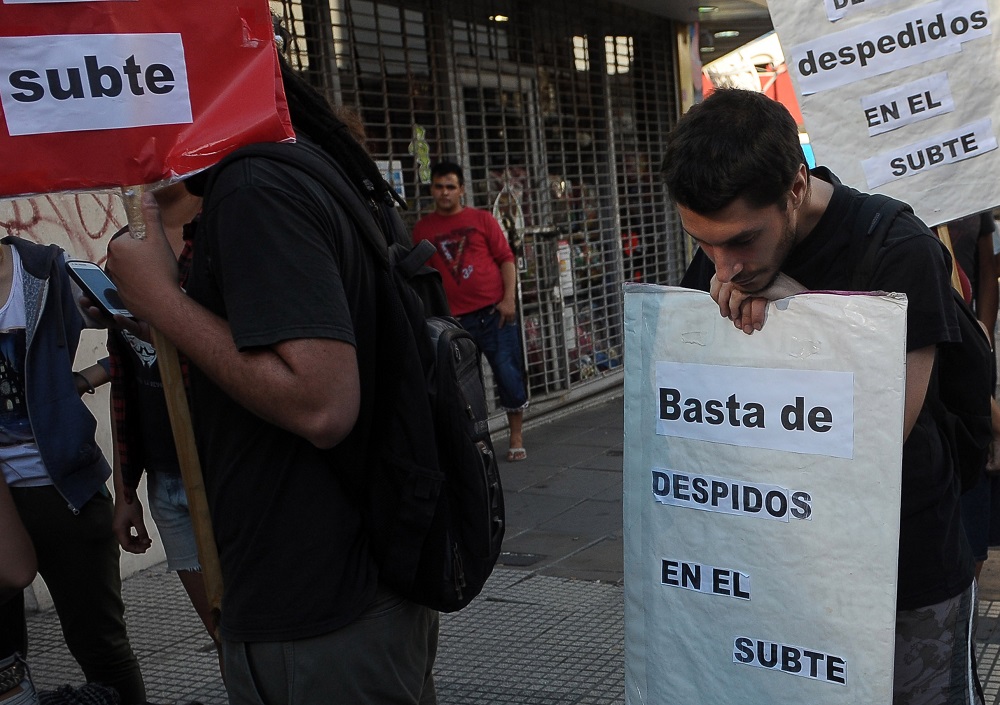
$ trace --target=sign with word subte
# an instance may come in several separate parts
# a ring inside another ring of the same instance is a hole
[[[293,137],[278,70],[269,6],[265,0],[234,0],[206,4],[190,0],[180,0],[167,4],[146,0],[121,1],[83,0],[59,3],[0,2],[0,153],[19,155],[0,163],[0,196],[145,184],[188,174],[209,167],[235,148],[250,142],[287,140]]]
[[[160,34],[56,35],[44,37],[0,37],[0,76],[8,77],[0,85],[0,102],[3,106],[8,131],[11,136],[173,124],[190,124],[192,118],[182,40],[179,34]]]
[[[1000,167],[996,116],[1000,114],[1000,32],[994,31],[1000,14],[1000,0],[932,0],[916,3],[893,0],[825,0],[821,3],[796,0],[768,0],[768,8],[783,48],[817,163],[829,167],[843,183],[863,191],[878,191],[907,202],[929,226],[945,222],[1000,205],[1000,181],[994,177]],[[957,183],[976,187],[956,188]]]
[[[629,283],[625,290],[626,349],[624,490],[626,705],[721,704],[798,702],[820,705],[891,702],[899,523],[905,364],[906,297],[807,293],[769,304],[764,328],[748,337],[718,314],[718,305],[704,292]]]

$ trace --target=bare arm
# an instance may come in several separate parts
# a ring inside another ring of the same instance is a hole
[[[155,201],[147,194],[142,202],[147,228],[147,239],[119,238],[109,245],[108,269],[122,297],[133,314],[147,321],[173,342],[202,371],[239,404],[266,421],[302,437],[321,448],[333,447],[349,433],[357,418],[360,400],[360,386],[355,347],[342,341],[312,338],[287,340],[270,347],[240,351],[233,340],[228,323],[189,298],[177,285],[176,263],[164,237]]]
[[[112,529],[122,549],[130,553],[137,554],[145,553],[151,546],[152,542],[145,524],[143,506],[133,490],[125,485],[119,456],[116,424],[111,423],[112,443],[114,450],[112,459],[114,494],[114,509]]]
[[[105,384],[110,381],[110,377],[104,367],[97,362],[89,367],[76,371],[74,375],[77,391],[81,395]]]
[[[503,298],[496,306],[501,318],[500,325],[514,322],[516,318],[516,269],[513,261],[510,261],[501,263],[500,268],[503,283],[504,293]]]
[[[936,346],[932,345],[907,353],[906,358],[906,371],[903,440],[907,439],[915,424],[924,403],[936,355]]]

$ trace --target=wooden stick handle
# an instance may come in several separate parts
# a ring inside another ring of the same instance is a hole
[[[145,223],[141,209],[141,202],[142,196],[146,189],[146,185],[134,185],[136,186],[121,187],[120,194],[122,199],[131,236],[136,239],[145,239],[146,233]]]
[[[223,588],[221,569],[212,527],[204,481],[196,446],[190,412],[177,350],[171,341],[154,328],[153,341],[180,468],[185,488],[207,595],[215,620],[215,630],[217,633]],[[131,236],[142,240],[145,236],[145,224],[141,209],[141,200],[145,186],[122,187],[121,192]]]
[[[223,588],[221,569],[211,521],[204,481],[194,436],[190,412],[177,350],[171,341],[154,328],[153,340],[179,463],[186,493],[208,599],[216,619],[217,628]]]

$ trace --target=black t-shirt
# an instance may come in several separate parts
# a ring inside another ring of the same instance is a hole
[[[932,376],[923,410],[903,447],[900,538],[897,608],[903,610],[926,606],[954,596],[968,586],[973,576],[973,559],[959,520],[959,482],[929,405],[937,394],[936,374]],[[945,250],[935,236],[913,214],[901,213],[892,225],[877,259],[869,289],[905,293],[908,297],[906,350],[910,352],[932,345],[961,340],[952,297]],[[852,269],[857,259],[853,224],[866,195],[835,182],[835,189],[828,207],[812,232],[790,252],[781,271],[811,290],[851,290]],[[707,291],[715,266],[699,249],[682,281],[681,286]],[[813,173],[814,178],[825,172]]]
[[[148,472],[179,474],[180,470],[162,383],[159,372],[156,350],[151,343],[141,340],[127,331],[121,330],[111,334],[117,336],[117,348],[120,352],[121,359],[127,366],[126,380],[135,396],[136,407],[128,410],[134,413],[130,421],[138,424],[138,439],[141,444],[141,457],[143,468]]]
[[[248,641],[300,639],[327,633],[353,621],[373,599],[378,573],[370,556],[359,510],[345,491],[341,478],[364,471],[367,440],[371,429],[375,316],[371,262],[347,217],[321,184],[305,173],[285,164],[251,157],[230,163],[209,182],[188,287],[191,297],[229,322],[236,345],[242,350],[270,346],[289,339],[322,338],[350,342],[357,350],[362,398],[358,421],[350,435],[332,450],[321,451],[302,438],[263,421],[233,401],[196,368],[191,370],[194,419],[225,584],[221,629],[227,639]],[[302,140],[289,151],[316,149]]]

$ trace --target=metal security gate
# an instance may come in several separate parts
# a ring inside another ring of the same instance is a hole
[[[522,328],[530,398],[535,409],[565,403],[607,384],[620,384],[623,357],[621,287],[627,281],[675,284],[683,271],[684,249],[677,216],[656,176],[666,133],[677,118],[674,25],[667,20],[602,0],[541,0],[372,2],[368,0],[274,0],[271,4],[293,34],[290,58],[335,104],[353,112],[365,127],[368,147],[411,208],[406,217],[411,223],[432,207],[428,185],[430,165],[441,159],[457,160],[466,170],[467,204],[493,211],[507,232],[518,258]]]

